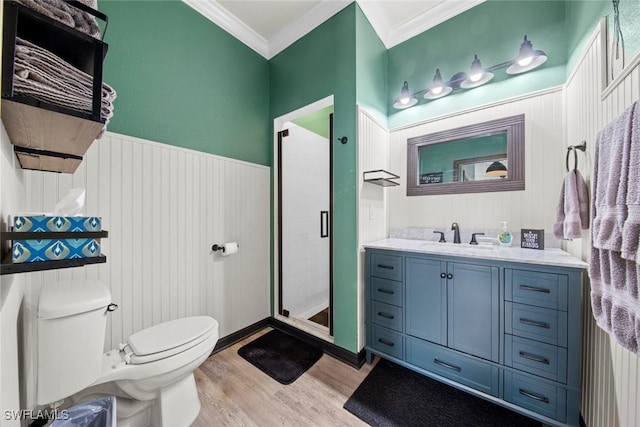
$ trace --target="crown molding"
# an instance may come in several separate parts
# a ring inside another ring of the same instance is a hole
[[[287,48],[299,39],[320,25],[350,4],[352,0],[323,0],[315,6],[301,17],[284,27],[268,40],[268,51],[269,55],[266,59],[270,59]]]
[[[301,17],[282,27],[274,36],[267,40],[228,11],[215,0],[181,0],[186,4],[223,29],[265,58],[270,59],[287,48],[299,39],[330,18],[350,4],[353,0],[322,0],[315,6]],[[485,1],[486,0],[457,0],[443,2],[437,6],[393,27],[390,26],[384,14],[384,10],[378,2],[369,0],[356,0],[358,4],[384,45],[388,49],[409,39]]]
[[[385,17],[382,9],[376,1],[357,0],[360,7],[387,49],[391,48],[471,8],[486,1],[484,0],[471,0],[449,1],[443,2],[435,7],[424,12],[404,22],[393,27],[390,27]]]
[[[214,23],[216,24],[262,56],[269,59],[269,46],[268,41],[225,9],[216,0],[181,0],[186,4]]]

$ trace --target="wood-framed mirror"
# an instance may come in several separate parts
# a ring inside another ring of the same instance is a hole
[[[407,174],[407,196],[525,190],[524,171],[524,114],[438,132],[408,139]]]

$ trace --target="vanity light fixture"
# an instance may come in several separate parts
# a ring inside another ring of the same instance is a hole
[[[437,69],[433,79],[433,83],[428,91],[425,93],[424,98],[431,100],[440,98],[445,96],[452,92],[453,88],[449,82],[445,83],[443,80],[439,69]]]
[[[408,83],[409,82],[405,81],[401,90],[400,96],[396,100],[393,105],[395,109],[402,109],[410,107],[418,103],[418,99],[416,97],[412,96],[409,90]]]
[[[466,78],[460,83],[460,87],[464,89],[469,89],[477,87],[482,85],[488,82],[494,78],[494,74],[486,69],[482,68],[481,63],[476,54],[472,63],[470,71],[466,76]]]
[[[534,50],[531,42],[525,34],[524,40],[520,47],[518,58],[485,68],[482,65],[477,54],[475,54],[469,72],[457,72],[448,81],[444,81],[438,67],[430,87],[417,92],[411,95],[407,81],[404,82],[400,95],[394,102],[393,107],[397,109],[405,109],[414,106],[419,102],[418,98],[423,94],[424,99],[433,100],[443,97],[458,89],[471,89],[486,84],[494,78],[494,72],[499,69],[506,68],[506,73],[511,75],[523,73],[534,69],[545,63],[548,58],[544,51]]]
[[[548,58],[544,52],[540,50],[533,50],[531,41],[527,39],[525,34],[524,40],[520,48],[519,55],[511,64],[506,71],[507,74],[517,74],[532,70],[543,64]]]
[[[501,177],[503,178],[507,176],[507,169],[505,165],[499,161],[494,161],[494,162],[490,164],[488,168],[486,170],[486,175],[491,176],[496,176]]]

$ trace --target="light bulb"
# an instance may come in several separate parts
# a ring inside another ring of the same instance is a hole
[[[441,93],[443,89],[442,85],[431,89],[431,92],[435,95],[437,95]]]
[[[529,56],[518,60],[518,65],[520,65],[522,67],[529,65],[532,61],[533,60],[533,56]]]
[[[410,99],[409,97],[404,97],[399,100],[401,104],[405,105],[409,103]]]
[[[477,82],[481,79],[483,75],[481,71],[480,73],[475,73],[469,76],[469,80],[473,82]]]

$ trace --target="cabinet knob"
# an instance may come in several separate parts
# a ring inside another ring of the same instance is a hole
[[[444,279],[446,278],[446,274],[445,273],[441,273],[440,276],[443,280]]]
[[[450,273],[446,275],[447,279],[451,280],[453,277],[454,276]]]

